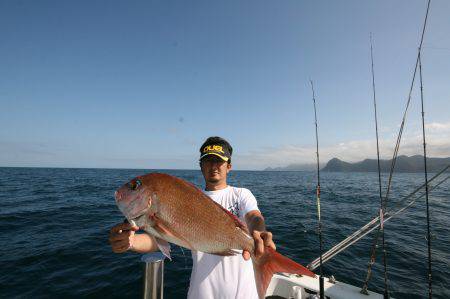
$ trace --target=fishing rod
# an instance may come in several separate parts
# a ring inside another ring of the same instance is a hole
[[[325,263],[350,246],[354,244],[368,234],[374,230],[379,227],[380,216],[377,216],[345,239],[340,242],[334,246],[322,255],[322,262]],[[413,197],[417,193],[425,187],[425,183],[417,188],[412,192],[399,201],[393,209],[394,210],[398,208],[395,212],[387,212],[383,217],[383,224],[392,218],[404,211],[415,203],[419,199],[423,197],[425,193],[420,194],[417,198],[413,199],[403,207],[399,208],[405,201]],[[307,268],[311,270],[315,270],[319,265],[319,258],[315,258],[312,262],[308,264]],[[429,184],[436,179],[442,175],[450,166],[448,165],[434,176],[428,180],[428,184]],[[449,179],[450,179],[450,175],[449,175],[429,189],[430,192],[435,189]]]
[[[387,256],[385,245],[385,237],[383,221],[383,216],[385,213],[385,209],[383,203],[382,191],[381,174],[380,163],[379,140],[378,129],[377,110],[376,99],[375,76],[374,69],[373,48],[373,44],[372,33],[370,33],[370,45],[371,63],[372,85],[373,95],[374,115],[376,138],[377,159],[379,194],[380,202],[379,217],[380,229],[382,236],[382,250],[383,254],[384,276],[384,299],[389,298],[388,286],[387,281]]]
[[[324,281],[322,267],[322,253],[323,249],[322,234],[321,212],[320,205],[320,175],[319,156],[318,133],[317,117],[316,108],[315,94],[313,82],[314,81],[310,80],[312,92],[312,96],[314,109],[315,123],[316,147],[317,172],[316,200],[317,202],[318,224],[319,243],[320,265],[320,276],[319,280],[320,292],[320,299],[324,299]]]
[[[323,254],[323,263],[325,263],[344,250],[355,243],[374,230],[379,227],[379,216],[377,216],[364,226],[358,230],[351,236],[342,241],[327,252]],[[383,223],[385,223],[389,220],[401,213],[414,204],[420,198],[424,197],[425,191],[415,199],[411,201],[404,207],[392,213],[392,212],[387,213],[383,218]],[[319,259],[317,258],[307,266],[309,270],[314,270],[318,267],[319,263]],[[450,176],[448,176],[432,187],[429,188],[429,192],[435,189],[450,178]]]
[[[410,105],[412,93],[414,85],[418,67],[419,61],[419,55],[417,56],[414,69],[409,91],[406,106],[403,115],[397,139],[395,146],[389,174],[388,182],[384,199],[384,210],[388,209],[387,208],[387,204],[391,188],[393,175],[396,163],[403,131],[406,120],[407,113]],[[362,293],[367,292],[368,285],[371,275],[372,265],[374,264],[376,255],[376,248],[380,235],[381,227],[379,226],[374,238],[371,249],[371,253],[370,260],[368,264],[367,274],[361,291]],[[421,50],[424,38],[425,32],[431,0],[428,0],[426,12],[419,45],[419,52],[420,54]]]
[[[430,226],[429,203],[429,191],[427,182],[428,180],[427,166],[426,141],[425,129],[424,116],[424,105],[423,88],[421,56],[420,50],[418,54],[419,60],[419,69],[420,87],[421,103],[422,129],[423,141],[424,163],[424,171],[426,186],[425,185],[426,195],[426,209],[427,231],[427,236],[428,258],[428,277],[429,295],[428,293],[430,299],[432,298],[432,275],[431,252],[431,239]]]

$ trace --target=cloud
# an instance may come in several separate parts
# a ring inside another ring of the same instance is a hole
[[[286,166],[290,164],[303,164],[314,163],[316,158],[316,149],[315,145],[286,145],[278,147],[269,147],[264,149],[251,151],[247,154],[240,155],[236,155],[235,164],[241,169],[262,169],[266,167],[273,167]],[[376,141],[373,139],[365,139],[363,140],[350,140],[335,144],[323,145],[319,147],[320,160],[323,164],[335,157],[345,161],[352,162],[360,161],[369,158],[376,158]],[[450,157],[450,123],[434,123],[426,124],[427,150],[427,155],[431,157]],[[422,132],[417,130],[409,134],[404,134],[401,141],[399,155],[408,155],[423,154],[423,141]],[[380,155],[382,159],[391,159],[392,157],[397,135],[396,133],[388,137],[380,140]]]
[[[198,169],[196,150],[190,155],[173,157],[163,153],[156,153],[152,156],[140,157],[136,158],[118,155],[97,155],[88,149],[80,152],[74,152],[72,148],[66,145],[43,142],[22,142],[0,141],[0,166],[50,166],[95,167],[142,168],[169,168]],[[316,144],[304,145],[287,144],[282,146],[274,147],[267,147],[242,153],[237,152],[233,159],[234,169],[248,169],[257,170],[269,167],[278,167],[293,164],[312,164],[316,162]],[[321,165],[325,163],[334,157],[351,162],[360,161],[367,158],[376,158],[376,143],[373,137],[359,140],[348,140],[334,144],[326,144],[324,140],[319,147]],[[450,157],[450,122],[431,122],[426,124],[427,146],[427,154],[431,157]],[[400,148],[400,155],[423,154],[422,135],[421,126],[414,126],[409,133],[405,131]],[[380,140],[381,159],[388,159],[392,157],[394,145],[397,137],[398,127],[393,129]],[[196,147],[199,140],[194,140],[178,127],[165,128],[166,133],[171,135],[179,141]]]
[[[449,132],[450,130],[450,122],[444,123],[440,123],[434,122],[425,125],[427,131],[428,130],[431,132]]]

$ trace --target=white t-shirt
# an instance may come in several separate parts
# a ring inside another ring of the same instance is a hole
[[[192,251],[193,264],[188,295],[188,299],[252,299],[258,297],[254,276],[253,267],[251,260],[245,261],[240,253],[234,256],[219,256],[197,251]],[[245,216],[249,211],[258,210],[257,201],[251,192],[247,189],[228,186],[224,189],[216,191],[204,191],[204,193],[235,215],[245,224]]]

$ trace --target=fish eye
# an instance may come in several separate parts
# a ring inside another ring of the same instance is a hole
[[[139,188],[140,185],[141,187],[142,183],[139,179],[135,179],[137,180],[131,181],[128,185],[128,186],[131,190],[135,190]]]

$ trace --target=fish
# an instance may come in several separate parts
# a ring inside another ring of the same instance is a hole
[[[305,267],[282,255],[270,247],[266,247],[262,256],[257,259],[254,254],[255,244],[246,225],[233,214],[215,202],[194,185],[180,178],[162,173],[151,173],[134,178],[122,186],[114,193],[117,206],[129,222],[155,237],[159,250],[170,259],[170,243],[190,249],[220,256],[229,256],[240,254],[239,250],[245,250],[250,252],[255,274],[255,280],[259,298],[264,298],[267,289],[273,274],[279,272],[311,276],[315,278],[315,274]]]

